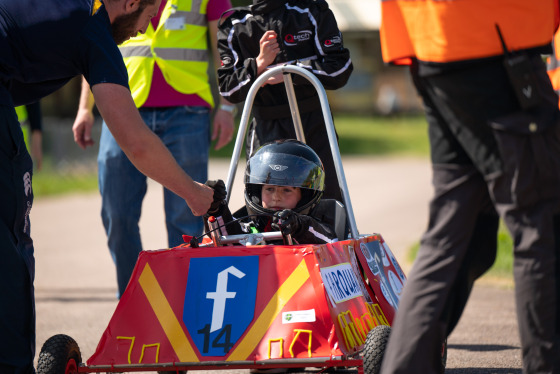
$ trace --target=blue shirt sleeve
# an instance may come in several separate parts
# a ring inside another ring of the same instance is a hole
[[[108,18],[99,13],[107,13],[102,7],[92,19],[83,31],[82,37],[83,43],[81,47],[83,51],[83,75],[91,87],[99,83],[113,83],[121,85],[129,89],[128,80],[128,74],[121,54],[113,39],[110,30],[110,25]]]

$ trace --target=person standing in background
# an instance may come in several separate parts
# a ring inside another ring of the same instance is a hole
[[[203,183],[207,180],[210,139],[216,140],[215,148],[219,149],[231,140],[234,128],[234,106],[222,98],[214,115],[212,136],[210,132],[210,112],[214,105],[208,74],[210,57],[214,57],[214,67],[219,61],[216,45],[217,23],[221,14],[232,6],[229,0],[162,0],[158,13],[151,21],[146,33],[133,38],[119,46],[127,68],[132,95],[146,125],[159,137],[182,167],[194,180]],[[135,169],[118,145],[105,123],[103,123],[98,160],[99,187],[102,198],[102,219],[107,234],[109,250],[116,266],[119,298],[125,290],[142,247],[139,225],[143,200],[147,191],[146,177]],[[164,189],[164,205],[169,248],[183,243],[182,234],[201,235],[203,230],[202,218],[194,216],[182,199],[169,190]],[[93,100],[86,82],[83,82],[80,104],[74,126],[77,142],[83,147],[93,144],[91,136]],[[87,142],[79,143],[81,134],[86,134]]]
[[[339,89],[346,84],[353,70],[349,50],[343,46],[343,39],[335,18],[326,1],[322,0],[254,0],[250,7],[233,9],[228,18],[219,24],[218,47],[222,64],[218,74],[221,95],[236,104],[245,100],[249,90],[257,78],[269,68],[286,64],[293,64],[304,68],[313,73],[327,90]],[[246,153],[248,159],[262,144],[276,140],[297,139],[282,75],[270,78],[257,93],[252,110],[253,118],[247,134]],[[293,73],[294,88],[306,143],[318,154],[324,164],[326,176],[324,198],[331,198],[343,202],[319,100],[315,89],[308,80]]]
[[[423,100],[428,126],[435,196],[430,203],[430,220],[415,261],[403,291],[381,367],[381,374],[411,373],[434,374],[442,372],[442,345],[459,321],[474,283],[493,263],[496,255],[499,214],[513,238],[514,273],[517,313],[524,374],[560,374],[560,115],[557,96],[552,87],[541,55],[551,53],[551,42],[558,25],[558,1],[494,0],[448,1],[426,0],[388,0],[382,2],[381,44],[384,62],[409,65],[416,88]]]
[[[43,125],[40,101],[30,104],[16,107],[16,112],[24,133],[24,138],[25,140],[33,160],[35,170],[40,171],[42,167],[43,160],[42,141],[42,131]],[[25,126],[29,125],[29,131]]]

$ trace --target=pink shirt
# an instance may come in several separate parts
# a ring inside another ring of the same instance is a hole
[[[183,106],[201,106],[210,107],[210,104],[205,101],[199,96],[195,94],[184,94],[177,91],[166,82],[159,66],[155,62],[152,83],[148,97],[143,107],[160,107]],[[230,0],[209,0],[207,7],[207,21],[213,21],[218,20],[223,12],[231,8],[231,4]],[[155,29],[159,23],[160,17],[167,0],[162,0],[159,11],[156,17],[152,18],[152,25]],[[210,61],[210,66],[214,65]]]

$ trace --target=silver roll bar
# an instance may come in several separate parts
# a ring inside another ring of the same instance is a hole
[[[357,228],[355,219],[340,155],[333,121],[326,93],[318,78],[310,72],[304,68],[292,65],[272,67],[256,79],[249,91],[244,104],[237,136],[231,161],[226,186],[228,193],[225,201],[229,202],[229,191],[231,191],[243,145],[255,96],[262,85],[272,76],[282,73],[284,78],[284,82],[289,102],[295,130],[299,140],[305,143],[305,139],[303,135],[303,131],[295,94],[290,73],[297,74],[304,77],[313,85],[317,92],[321,106],[325,124],[339,184],[342,192],[344,206],[346,210],[351,232],[351,237],[358,240],[359,234]]]

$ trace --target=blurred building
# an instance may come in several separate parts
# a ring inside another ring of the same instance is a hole
[[[403,112],[421,112],[421,103],[410,79],[407,67],[384,66],[381,55],[379,32],[381,21],[381,15],[380,0],[327,0],[330,8],[335,15],[339,28],[343,34],[344,44],[350,51],[354,67],[354,71],[345,87],[337,91],[329,92],[329,101],[334,111],[345,112],[369,113],[386,115]]]

